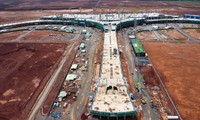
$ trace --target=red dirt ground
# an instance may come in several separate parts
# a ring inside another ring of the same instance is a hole
[[[144,66],[146,67],[141,67],[140,69],[142,74],[144,75],[144,79],[147,85],[154,86],[159,86],[159,81],[152,67],[153,66]]]
[[[200,29],[184,29],[185,32],[190,35],[194,38],[197,38],[195,39],[200,40]]]
[[[16,39],[18,36],[26,32],[24,31],[19,31],[15,32],[12,32],[0,34],[0,41],[8,41]]]
[[[172,29],[173,30],[169,29],[171,30],[160,30],[166,32],[169,37],[179,41],[180,43],[180,41],[184,41],[188,40],[188,38],[182,34],[180,33],[176,30]]]
[[[200,12],[196,9],[199,8],[199,2],[188,2],[174,1],[176,2],[170,1],[161,1],[153,0],[155,1],[149,0],[142,1],[134,0],[129,1],[127,0],[82,0],[60,0],[56,1],[52,0],[36,0],[38,1],[32,0],[10,0],[9,2],[5,1],[0,1],[0,4],[3,4],[0,7],[1,10],[17,10],[15,9],[26,10],[45,9],[61,9],[80,8],[93,8],[95,5],[98,9],[98,7],[109,8],[114,7],[119,10],[119,8],[123,7],[125,8],[130,7],[138,9],[139,7],[143,8],[139,10],[150,10],[149,8],[159,9],[163,9],[168,10],[166,9],[174,8],[175,10],[184,11],[188,8],[191,9],[186,12],[194,11],[192,12]]]
[[[72,39],[68,38],[67,39],[67,35],[70,35],[72,38],[73,39],[75,35],[73,34],[68,33],[64,32],[55,31],[49,30],[36,30],[31,32],[25,36],[19,39],[19,42],[27,41],[31,42],[40,41],[51,43],[49,42],[55,42],[57,43],[62,42],[66,43],[70,41],[67,41]],[[30,31],[26,30],[22,30],[24,31],[19,31],[7,33],[0,34],[0,41],[9,41],[13,40],[14,43],[15,39],[21,35],[25,34]],[[58,36],[49,36],[50,34],[56,35]]]
[[[161,77],[167,88],[167,89],[181,114],[184,119],[191,120],[198,120],[200,117],[200,98],[200,87],[199,89],[200,83],[200,74],[199,76],[200,70],[200,61],[199,63],[200,57],[199,51],[200,49],[200,44],[198,43],[183,44],[175,43],[149,43],[145,42],[144,45],[145,49],[153,63],[156,67]]]
[[[56,15],[54,14],[59,15],[65,13],[65,11],[63,10],[42,10],[44,11],[40,10],[35,10],[33,11],[0,11],[0,24],[2,24],[14,22],[18,22],[28,20],[38,19],[43,16],[52,15]]]
[[[66,1],[62,0],[57,1],[49,0],[36,0],[38,1],[32,0],[27,1],[23,0],[14,0],[9,2],[5,1],[0,1],[0,11],[0,24],[7,23],[22,21],[36,19],[40,18],[41,16],[52,15],[60,15],[64,13],[70,13],[69,9],[74,9],[79,10],[75,13],[91,13],[91,10],[87,11],[83,10],[86,8],[87,9],[91,9],[95,7],[96,5],[96,9],[92,12],[97,13],[103,13],[118,12],[122,13],[127,12],[131,13],[146,12],[159,12],[163,13],[170,14],[182,15],[187,13],[194,14],[200,14],[200,2],[174,2],[158,1],[160,2],[154,1],[137,1],[109,0],[101,0],[98,4],[96,3],[100,0],[93,1],[95,0],[75,0],[71,1],[71,0]],[[6,10],[10,10],[11,11],[6,11]]]
[[[40,41],[38,40],[42,41],[40,40],[45,41],[58,41],[56,42],[61,41],[71,40],[62,35],[72,35],[74,38],[74,34],[72,34],[64,32],[55,31],[49,30],[38,30],[31,32],[31,33],[19,40],[26,41],[31,41],[29,40],[34,41]],[[50,34],[56,35],[58,36],[49,36]]]
[[[139,40],[147,41],[151,40],[149,41],[157,41],[156,37],[153,36],[152,33],[148,32],[150,31],[144,31],[146,32],[141,32],[137,34],[137,36]]]
[[[78,49],[77,45],[78,46],[80,45],[80,41],[78,41],[75,46],[75,47],[71,52],[71,53],[63,66],[62,71],[60,72],[56,82],[53,86],[52,89],[49,94],[42,107],[42,113],[44,114],[48,114],[49,110],[51,107],[51,106],[54,102],[55,98],[57,94],[60,89],[61,83],[65,80],[66,74],[67,72],[68,74],[71,65],[74,59],[73,59],[76,55]],[[82,37],[81,35],[80,40]]]
[[[24,41],[32,40],[36,40],[34,41],[40,40],[47,35],[51,34],[55,34],[55,31],[51,31],[41,30],[35,30],[37,31],[33,31],[24,37],[20,39]]]
[[[15,44],[11,43],[9,44],[0,44],[0,75],[1,73],[0,80],[0,119],[22,120],[26,119],[27,116],[31,108],[44,86],[48,80],[51,74],[57,65],[58,61],[64,50],[67,45],[65,44]]]

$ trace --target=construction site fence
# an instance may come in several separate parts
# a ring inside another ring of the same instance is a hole
[[[86,19],[80,20],[72,18],[67,18],[57,17],[55,18],[40,18],[43,20],[52,20],[67,21],[71,21],[72,26],[73,25],[77,25],[90,27],[94,27],[99,29],[103,31],[104,31],[103,23],[102,25],[101,23],[89,20],[84,20]]]
[[[11,24],[0,26],[0,30],[14,28],[27,26],[38,25],[72,25],[79,26],[92,27],[97,28],[103,31],[104,31],[104,25],[97,21],[89,20],[82,20],[62,18],[50,18],[42,19],[41,17],[41,21],[37,21],[23,22],[19,23],[21,22],[15,24]],[[139,25],[157,24],[170,23],[187,23],[196,24],[200,24],[200,22],[199,20],[191,19],[158,19],[152,20],[142,19],[138,19],[140,20],[135,20],[123,21],[118,24],[117,25],[116,29],[117,31],[123,28],[125,28],[135,26],[135,27]]]
[[[15,28],[20,27],[32,26],[37,25],[71,25],[78,26],[91,27],[99,29],[103,31],[104,31],[104,27],[103,24],[102,24],[98,22],[93,21],[79,20],[70,20],[66,21],[58,20],[46,20],[42,21],[38,21],[34,22],[35,21],[24,23],[20,23],[12,24],[11,26],[11,24],[3,26],[0,27],[0,30],[7,29]]]
[[[150,31],[148,30],[137,30],[137,33],[144,32]],[[165,28],[157,28],[159,29],[155,29],[158,30],[166,30]],[[168,28],[167,30],[174,29],[175,28]],[[192,29],[194,28],[189,28]],[[184,27],[184,29],[185,29],[185,28]]]
[[[90,110],[90,114],[96,115],[99,116],[112,117],[118,117],[131,116],[136,116],[137,114],[137,112],[136,111],[122,112],[104,112],[92,110]]]
[[[159,24],[166,23],[187,23],[196,24],[200,24],[200,21],[199,20],[195,20],[194,18],[194,20],[190,19],[163,19],[161,20],[157,20],[149,21],[151,20],[146,20],[146,24],[157,24],[161,23]]]
[[[101,23],[89,20],[81,19],[80,21],[79,19],[65,18],[58,17],[56,18],[40,18],[43,20],[47,20],[62,21],[70,21],[71,23],[70,22],[71,25],[80,26],[92,27],[97,28],[103,31],[104,31],[103,23],[102,25]]]
[[[135,27],[139,25],[144,25],[153,24],[157,24],[172,23],[183,23],[188,24],[186,23],[195,24],[200,24],[200,21],[196,20],[193,20],[189,19],[191,20],[185,19],[180,20],[176,19],[165,19],[159,20],[161,19],[152,20],[152,21],[144,19],[139,19],[141,20],[133,20],[121,22],[118,24],[117,25],[116,30],[119,31],[121,29],[135,26]]]
[[[12,32],[22,31],[29,30],[28,28],[22,28],[20,29],[11,30],[5,31],[1,31],[0,34]]]
[[[144,32],[150,31],[148,30],[137,30],[137,33]],[[198,28],[189,28],[185,27],[187,28],[181,28],[184,29],[200,29]],[[159,29],[155,29],[158,30],[166,30],[165,28],[157,28]],[[170,30],[175,29],[173,28],[168,28],[167,30]]]
[[[117,24],[116,30],[119,31],[120,29],[129,27],[139,25],[143,25],[145,23],[145,19],[141,19],[139,20],[134,20],[119,22],[121,23]]]

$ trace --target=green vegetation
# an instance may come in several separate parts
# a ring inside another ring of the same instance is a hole
[[[136,39],[131,39],[132,46],[134,47],[136,53],[141,53],[145,52],[143,47],[140,41]]]
[[[142,74],[138,74],[136,81],[136,87],[140,89],[141,87],[141,80],[143,79],[143,75]]]
[[[144,50],[140,42],[138,40],[137,43],[137,48],[139,52],[143,52]]]

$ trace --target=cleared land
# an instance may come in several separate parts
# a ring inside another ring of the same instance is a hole
[[[15,39],[22,34],[26,33],[24,32],[26,31],[16,31],[18,32],[14,32],[4,33],[0,34],[0,41],[10,41]]]
[[[10,23],[14,22],[18,22],[28,20],[38,19],[43,16],[50,15],[58,14],[62,14],[66,11],[62,10],[43,10],[45,11],[39,10],[35,10],[33,11],[0,11],[0,24]]]
[[[188,38],[182,34],[177,31],[173,29],[168,29],[170,30],[159,30],[157,31],[163,39],[165,41],[172,41],[183,42],[188,40]],[[143,42],[152,41],[157,41],[156,37],[154,37],[154,36],[151,32],[147,31],[143,31],[145,32],[141,32],[137,34],[137,38]],[[184,31],[190,35],[195,38],[200,39],[200,30],[196,29],[185,29]]]
[[[166,35],[170,38],[171,38],[175,40],[182,41],[188,40],[188,38],[177,31],[173,29],[169,29],[171,30],[161,30],[160,32],[166,33]]]
[[[0,34],[0,41],[11,41],[15,42],[16,41],[21,42],[25,41],[32,42],[36,42],[40,41],[45,42],[54,42],[58,43],[61,42],[65,42],[63,43],[70,42],[67,40],[70,40],[74,38],[75,36],[75,34],[65,33],[67,32],[61,32],[49,30],[34,30],[32,31],[26,30],[22,31],[18,31],[16,32],[4,33]]]
[[[37,41],[39,40],[46,41],[58,41],[56,42],[60,41],[64,41],[69,40],[73,38],[74,38],[74,34],[66,33],[67,32],[62,32],[47,30],[38,30],[34,31],[29,34],[21,39],[21,40],[26,41],[31,41],[29,40],[33,41]]]
[[[56,67],[65,49],[68,45],[66,44],[15,44],[12,43],[8,44],[0,44],[0,75],[1,73],[0,80],[0,119],[4,119],[21,120],[26,118],[30,110],[38,96]]]
[[[75,44],[75,45],[72,50],[71,50],[69,55],[67,59],[62,68],[61,72],[60,72],[56,82],[52,87],[52,89],[49,94],[42,107],[42,113],[44,114],[48,114],[49,111],[51,107],[54,102],[55,98],[56,97],[58,92],[60,89],[61,85],[65,79],[66,75],[67,72],[68,74],[71,65],[77,52],[78,48],[77,46],[79,46],[80,42],[81,41],[77,41]],[[71,96],[71,97],[74,96],[75,93],[74,92]],[[82,39],[82,36],[80,36],[80,38],[78,40]],[[72,100],[71,102],[73,102]]]
[[[152,86],[159,86],[160,82],[159,84],[159,80],[156,75],[152,67],[150,66],[144,66],[146,67],[141,67],[140,69],[142,74],[144,75],[144,79],[147,84],[147,85]]]
[[[199,76],[200,70],[200,61],[199,63],[200,57],[199,51],[200,49],[200,44],[192,44],[194,43],[189,44],[169,43],[149,43],[145,42],[144,45],[145,49],[153,63],[156,67],[172,98],[174,102],[184,119],[191,120],[198,120],[200,117],[200,110],[199,112],[200,107],[199,102],[200,104],[200,93],[199,95],[200,90],[199,85],[200,87],[200,74]]]
[[[135,0],[131,1],[123,0],[75,0],[61,0],[57,1],[49,0],[28,0],[30,1],[24,0],[13,0],[9,1],[0,1],[0,24],[28,20],[37,19],[42,16],[49,15],[60,15],[64,13],[109,13],[118,12],[123,13],[127,12],[131,13],[146,12],[159,12],[169,14],[173,14],[182,15],[186,13],[195,14],[200,14],[200,2],[185,2],[175,1],[177,2],[171,1],[141,1]],[[96,8],[97,9],[93,10],[90,8],[93,8],[96,7]]]
[[[175,40],[180,42],[183,41],[187,40],[187,37],[186,37],[177,31],[173,29],[169,29],[171,30],[159,30],[157,31],[163,39],[162,40],[164,41]],[[152,33],[148,31],[143,31],[145,32],[141,32],[137,34],[137,38],[143,42],[151,41],[155,41],[153,42],[157,41],[157,39]]]
[[[198,39],[199,41],[200,39],[200,29],[185,29],[184,31],[188,34],[194,38]]]
[[[28,0],[10,0],[9,2],[5,1],[0,1],[1,4],[0,9],[3,10],[14,10],[18,9],[25,10],[29,9],[27,10],[41,9],[61,9],[85,7],[86,8],[91,8],[91,6],[102,7],[106,8],[111,7],[144,7],[146,11],[148,8],[161,9],[176,7],[179,9],[177,9],[173,8],[176,10],[180,10],[184,11],[187,9],[185,8],[189,8],[194,7],[190,11],[196,12],[192,10],[195,9],[199,7],[199,2],[183,2],[176,0],[178,1],[166,1],[156,2],[159,0],[153,0],[155,1],[149,0],[142,1],[134,0],[129,1],[125,0],[99,0],[60,0],[55,2],[54,0],[38,0],[36,1],[32,0],[26,1]]]
[[[152,33],[148,31],[144,31],[146,32],[141,32],[137,34],[138,39],[144,41],[157,41],[156,36],[155,38],[153,34],[152,36]]]

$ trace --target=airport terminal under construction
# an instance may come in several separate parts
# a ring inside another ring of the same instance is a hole
[[[37,20],[27,21],[0,25],[0,60],[1,86],[0,93],[4,96],[0,96],[0,119],[11,119],[15,120],[26,119],[53,119],[51,118],[76,120],[79,119],[147,119],[149,118],[154,120],[161,119],[199,119],[198,105],[199,101],[197,94],[199,90],[198,86],[199,60],[198,50],[200,49],[200,27],[200,20],[198,15],[186,15],[182,17],[157,13],[122,14],[114,13],[112,14],[65,14],[58,16],[44,16]],[[187,91],[183,90],[189,87],[187,81],[193,81],[195,85]],[[18,111],[12,111],[11,106],[16,109]],[[193,76],[191,79],[187,76]],[[194,31],[191,34],[190,30]]]

